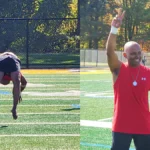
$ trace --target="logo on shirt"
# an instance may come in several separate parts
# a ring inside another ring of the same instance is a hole
[[[146,81],[146,78],[144,77],[142,77],[141,80]]]

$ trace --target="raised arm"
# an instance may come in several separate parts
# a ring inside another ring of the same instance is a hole
[[[121,26],[122,22],[122,21],[124,17],[125,12],[122,13],[122,9],[120,9],[119,8],[118,13],[114,19],[112,21],[111,26],[111,30],[109,35],[108,38],[106,45],[107,55],[107,59],[109,67],[112,73],[113,73],[119,70],[121,65],[121,60],[120,62],[116,53],[115,54],[116,44],[116,39],[118,28]]]

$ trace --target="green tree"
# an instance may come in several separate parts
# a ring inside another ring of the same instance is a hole
[[[39,51],[43,52],[47,50],[61,51],[62,49],[66,49],[71,45],[75,50],[75,37],[77,26],[76,20],[65,20],[61,19],[59,20],[38,20],[34,21],[30,20],[29,23],[29,49],[32,50]],[[77,17],[77,9],[74,8],[78,6],[77,5],[77,0],[56,0],[52,1],[48,0],[23,0],[25,1],[17,0],[12,1],[8,0],[4,1],[0,0],[0,7],[1,11],[0,14],[0,18],[22,18],[22,19],[29,18],[42,18],[40,19],[47,18],[62,18]],[[26,46],[26,36],[27,32],[26,30],[27,24],[26,20],[3,20],[1,19],[0,24],[1,28],[0,29],[1,34],[0,37],[0,51],[3,51],[9,48],[16,50],[24,51]],[[70,7],[70,5],[74,5],[74,7]]]
[[[149,18],[150,16],[145,14],[149,14],[150,12],[150,11],[146,9],[146,6],[148,2],[148,0],[123,0],[123,7],[126,11],[125,22],[124,20],[125,26],[124,30],[125,32],[125,36],[124,34],[125,41],[133,40],[136,37],[140,38],[140,34],[146,29],[144,28],[143,27],[143,23],[145,24]],[[144,34],[148,35],[147,34],[146,31]]]
[[[105,34],[103,28],[105,25],[103,18],[106,13],[106,9],[105,4],[106,4],[105,0],[90,0],[86,1],[83,1],[81,4],[81,37],[83,45],[86,44],[83,42],[87,42],[85,43],[88,44],[86,47],[97,49],[98,49],[98,45],[101,38],[102,40],[103,35]]]

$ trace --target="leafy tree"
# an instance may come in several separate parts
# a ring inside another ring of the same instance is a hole
[[[140,33],[142,22],[147,22],[147,16],[145,16],[145,14],[147,10],[145,9],[147,4],[148,0],[123,0],[123,7],[126,11],[125,24],[125,41],[132,40],[133,40],[134,35],[136,35],[136,36],[140,34]]]
[[[81,6],[81,38],[83,42],[82,41],[82,46],[83,48],[85,43],[89,45],[85,47],[87,47],[91,48],[98,49],[98,45],[100,40],[104,36],[105,32],[103,29],[105,25],[103,18],[106,13],[106,6],[105,8],[106,1],[104,0],[90,0],[86,1],[82,1]]]
[[[35,21],[31,20],[28,22],[29,28],[29,49],[33,51],[33,50],[41,52],[52,51],[60,51],[65,48],[67,52],[70,44],[72,49],[75,49],[75,43],[76,45],[75,36],[76,32],[77,26],[76,20],[65,20],[62,19],[58,20],[37,20]],[[6,0],[4,1],[0,0],[0,7],[1,11],[0,14],[0,18],[20,18],[24,19],[28,18],[32,19],[37,18],[43,19],[44,18],[62,18],[77,17],[77,0],[52,0],[54,1],[46,0],[23,0],[25,1],[17,0],[12,0],[14,1]],[[27,26],[27,20],[5,20],[1,19],[0,24],[1,26],[0,30],[1,34],[0,37],[0,51],[4,51],[9,48],[19,51],[25,51],[26,44]],[[72,40],[72,34],[74,37]]]

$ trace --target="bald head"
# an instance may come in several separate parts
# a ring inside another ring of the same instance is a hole
[[[131,51],[132,49],[141,50],[140,46],[137,42],[133,41],[131,41],[127,42],[124,46],[124,52],[127,53]]]
[[[139,65],[140,65],[141,60],[142,56],[142,54],[140,46],[137,42],[131,41],[129,42],[127,42],[124,46],[124,54],[123,52],[124,57],[128,60],[129,65],[135,67]]]

